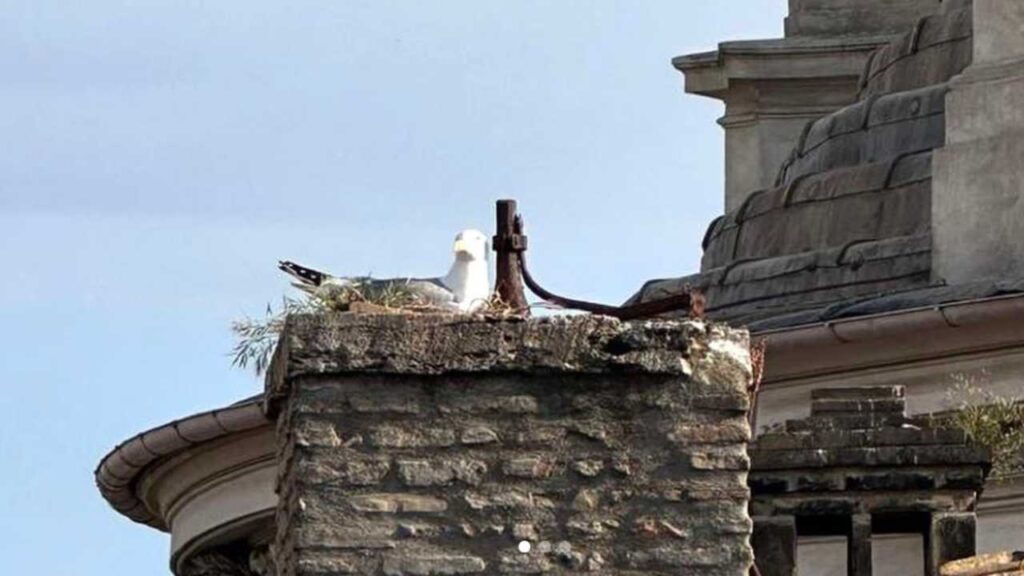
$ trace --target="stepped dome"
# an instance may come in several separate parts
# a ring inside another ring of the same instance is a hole
[[[688,285],[706,294],[709,316],[762,330],[916,306],[933,302],[1021,291],[1024,282],[988,282],[967,286],[947,287],[932,271],[932,153],[945,144],[945,110],[949,81],[972,63],[972,11],[969,2],[947,2],[940,12],[920,19],[915,26],[870,52],[860,76],[857,102],[807,123],[778,171],[773,186],[748,194],[742,204],[712,222],[704,239],[701,273],[681,278],[648,282],[630,302],[646,301],[677,292]]]

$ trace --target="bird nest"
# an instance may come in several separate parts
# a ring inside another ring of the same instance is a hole
[[[378,283],[356,281],[344,286],[330,285],[308,292],[301,298],[284,297],[280,307],[276,309],[268,304],[264,316],[259,318],[246,317],[235,321],[230,325],[237,340],[231,353],[233,366],[245,369],[252,368],[257,376],[262,375],[267,368],[287,318],[290,314],[309,314],[342,312],[369,314],[455,314],[453,309],[424,302],[414,291],[400,283],[390,283],[382,286]],[[524,316],[524,311],[518,310],[506,303],[495,293],[472,313],[495,318],[510,318]]]

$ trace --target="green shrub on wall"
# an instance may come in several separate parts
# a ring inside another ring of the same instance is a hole
[[[948,393],[948,400],[953,410],[947,417],[950,424],[965,433],[969,440],[991,449],[993,462],[992,475],[998,477],[1024,472],[1024,405],[1016,399],[1000,396],[978,386],[978,379],[963,375],[954,375],[957,383]]]

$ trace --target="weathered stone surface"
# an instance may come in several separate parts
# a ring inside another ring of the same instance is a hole
[[[905,386],[866,386],[864,387],[839,387],[817,388],[811,391],[811,398],[812,402],[820,400],[861,400],[868,401],[873,400],[896,399],[905,397]]]
[[[949,562],[970,557],[976,555],[976,515],[972,513],[949,513],[933,515],[927,541],[926,562],[929,574],[939,574],[941,567]]]
[[[368,437],[371,445],[382,448],[448,447],[456,443],[456,432],[449,428],[443,428],[409,429],[397,426],[381,426],[369,432]]]
[[[254,572],[250,570],[247,560],[233,557],[229,552],[213,550],[196,555],[185,562],[180,572],[180,576],[255,576]]]
[[[794,420],[787,420],[785,424],[787,432],[842,430],[861,430],[885,427],[897,427],[908,422],[907,418],[899,413],[876,413],[872,413],[816,415],[804,419]]]
[[[753,465],[756,470],[800,469],[848,466],[852,467],[953,465],[968,464],[982,465],[990,461],[990,455],[987,449],[979,446],[963,445],[929,445],[925,446],[892,446],[825,449],[787,450],[774,451],[760,450],[753,452]]]
[[[830,430],[772,433],[765,433],[756,439],[758,450],[792,450],[816,448],[821,449],[870,446],[899,446],[941,444],[964,444],[966,440],[964,433],[958,430],[945,428],[904,428],[887,427],[883,428],[858,430]]]
[[[871,540],[872,520],[870,514],[857,514],[850,517],[850,528],[847,543],[848,572],[849,576],[872,576],[872,544]]]
[[[749,372],[746,335],[699,323],[662,321],[626,323],[602,316],[554,317],[528,321],[500,320],[452,315],[396,315],[322,314],[290,316],[267,379],[268,401],[272,403],[284,393],[287,382],[300,375],[363,372],[424,375],[450,373],[515,372],[544,370],[569,374],[624,372],[652,374],[691,375],[691,361],[707,354],[713,356],[708,367],[718,369],[735,364],[737,370]],[[365,410],[377,410],[387,398],[363,397]],[[690,352],[691,343],[702,340],[717,347]],[[402,402],[394,408],[411,411],[415,407]],[[718,331],[708,339],[707,330]]]
[[[974,553],[974,509],[987,472],[990,455],[986,449],[968,443],[962,432],[930,427],[922,420],[921,427],[903,424],[903,387],[888,388],[830,389],[812,392],[812,416],[804,420],[786,422],[786,430],[759,437],[752,454],[752,470],[749,481],[753,496],[749,509],[755,517],[781,518],[780,523],[795,517],[805,523],[798,535],[847,535],[848,574],[868,576],[872,573],[871,536],[874,522],[919,532],[926,543],[926,573],[936,575],[940,563]],[[755,553],[767,557],[779,555],[772,541],[755,535]],[[840,423],[875,426],[862,429],[846,430]],[[774,574],[772,563],[767,563],[761,573]]]
[[[578,460],[572,464],[572,468],[581,475],[589,478],[594,477],[601,473],[604,467],[604,463],[599,460]]]
[[[344,451],[336,453],[325,453],[322,458],[300,458],[295,465],[304,482],[312,484],[327,483],[335,483],[356,486],[368,486],[380,483],[391,469],[390,459],[377,456],[373,456]]]
[[[668,434],[668,439],[673,442],[686,445],[699,444],[734,444],[748,441],[750,432],[749,427],[743,419],[711,424],[707,423],[681,423],[674,427]]]
[[[387,576],[440,576],[481,573],[486,569],[486,563],[481,558],[470,556],[401,556],[401,557],[386,557],[383,564],[383,573]]]
[[[355,574],[366,574],[367,570],[360,570],[360,563],[354,558],[346,557],[336,554],[329,555],[312,552],[304,555],[297,562],[297,572],[312,576],[329,576]]]
[[[350,498],[350,504],[356,511],[374,513],[396,513],[400,512],[421,513],[442,512],[447,509],[447,502],[442,499],[429,496],[424,496],[412,494],[385,493],[387,494],[360,494]]]
[[[812,415],[845,414],[855,414],[871,412],[904,414],[906,407],[905,399],[878,400],[813,400],[811,405]]]
[[[504,465],[504,471],[506,475],[522,478],[527,478],[536,479],[548,477],[552,472],[555,464],[550,460],[542,457],[530,456],[532,457],[517,458],[507,461]]]
[[[342,441],[333,425],[329,422],[316,420],[312,421],[306,420],[296,422],[295,436],[297,446],[304,446],[338,447],[342,445]]]
[[[752,545],[755,552],[757,569],[761,576],[797,576],[797,535],[795,518],[783,516],[777,517],[762,517],[754,518],[754,528],[752,538]]]
[[[374,319],[365,318],[289,324],[289,343],[278,354],[268,393],[275,398],[279,445],[279,530],[274,550],[286,576],[352,574],[410,576],[477,574],[563,574],[581,572],[630,575],[685,572],[705,576],[746,576],[750,562],[746,443],[751,435],[743,413],[750,373],[746,336],[713,324],[650,322],[632,325],[601,319],[496,322],[477,319],[405,318],[399,323],[383,317],[372,341]],[[532,543],[528,554],[517,549],[522,539]]]
[[[436,459],[434,460],[401,460],[397,462],[399,476],[405,485],[419,487],[448,485],[455,481],[471,485],[479,485],[488,469],[487,464],[479,460],[467,459]]]
[[[689,457],[690,465],[696,470],[733,470],[744,471],[749,469],[750,463],[745,447],[736,445],[727,447],[709,447],[692,452]]]
[[[938,11],[942,3],[932,0],[858,0],[854,2],[847,0],[790,0],[790,14],[786,20],[786,36],[837,36],[876,35],[903,31],[911,27],[922,18]]]
[[[481,444],[488,444],[496,442],[499,440],[497,433],[493,430],[484,426],[473,426],[464,429],[460,437],[461,443],[470,445]]]

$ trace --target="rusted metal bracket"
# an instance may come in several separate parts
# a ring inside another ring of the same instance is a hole
[[[518,313],[529,315],[529,307],[524,293],[521,272],[521,257],[526,248],[526,237],[517,232],[517,205],[516,200],[497,200],[497,209],[496,233],[491,242],[496,255],[496,279],[495,290],[502,303]],[[521,232],[521,223],[518,228]]]
[[[684,311],[692,318],[702,317],[704,312],[704,296],[698,291],[689,288],[680,294],[629,306],[613,306],[563,297],[544,289],[532,276],[527,268],[525,254],[528,245],[527,238],[523,233],[523,219],[516,211],[516,202],[512,200],[499,200],[497,204],[498,226],[493,242],[498,258],[496,290],[502,300],[517,309],[527,309],[522,282],[535,294],[542,299],[565,308],[605,315],[625,320],[644,318],[675,311]]]

